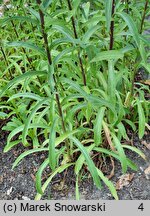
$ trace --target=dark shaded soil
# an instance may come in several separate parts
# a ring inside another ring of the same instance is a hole
[[[3,154],[3,149],[5,145],[7,135],[1,132],[0,145],[0,200],[5,199],[5,200],[22,199],[29,199],[33,200],[36,193],[35,186],[35,174],[39,166],[46,156],[45,153],[35,154],[26,157],[15,170],[11,170],[12,164],[19,154],[24,151],[24,148],[20,145],[16,147],[7,153]],[[144,170],[150,166],[150,150],[145,147],[137,138],[134,138],[134,146],[140,147],[147,157],[147,161],[145,161],[137,155],[132,152],[127,152],[128,157],[134,161],[138,165],[139,169],[135,174],[133,179],[130,184],[126,186],[122,189],[118,191],[119,199],[124,200],[130,200],[134,199],[139,200],[150,200],[150,178],[145,176]],[[42,199],[75,199],[75,184],[73,175],[71,169],[66,176],[66,181],[63,189],[60,189],[60,185],[62,181],[63,176],[57,176],[53,181],[46,193]],[[98,190],[93,184],[91,180],[87,177],[82,183],[80,187],[80,192],[81,194],[80,199],[103,199],[108,200],[113,199],[107,187],[104,185],[102,190]],[[120,164],[115,161],[115,176],[111,179],[115,185],[119,178],[122,174]],[[150,140],[150,134],[147,134],[144,139],[148,144]],[[132,170],[128,170],[128,173],[132,174],[134,172]],[[45,175],[46,178],[46,172]]]

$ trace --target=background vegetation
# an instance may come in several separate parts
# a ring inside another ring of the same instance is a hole
[[[150,29],[150,24],[148,20],[149,12],[149,0],[134,1],[136,0],[97,0],[93,1],[69,0],[48,0],[24,1],[3,1],[1,8],[1,15],[0,22],[1,32],[0,36],[1,40],[0,45],[1,52],[0,63],[0,117],[6,124],[2,129],[9,132],[4,152],[8,151],[21,142],[26,147],[26,151],[20,155],[14,163],[13,168],[26,156],[33,153],[47,151],[47,157],[39,168],[36,177],[37,194],[35,198],[39,200],[54,176],[66,170],[70,167],[74,170],[74,177],[76,181],[76,199],[79,199],[79,185],[86,171],[91,173],[94,184],[101,189],[101,179],[108,186],[114,198],[119,199],[114,185],[101,171],[101,161],[106,160],[114,166],[114,160],[120,160],[123,174],[130,168],[137,171],[136,165],[127,157],[126,149],[133,151],[145,159],[144,154],[130,143],[130,133],[136,132],[141,139],[144,135],[145,129],[149,127],[148,123],[149,115],[149,103],[148,99],[149,91],[148,81],[142,81],[143,77],[138,75],[140,71],[144,71],[146,80],[150,71],[149,56],[150,38],[144,32]],[[43,170],[50,166],[51,172],[44,183],[41,179]]]

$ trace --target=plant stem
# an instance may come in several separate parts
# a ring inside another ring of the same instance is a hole
[[[129,0],[126,0],[126,9],[128,15],[129,13]]]
[[[140,35],[142,33],[144,25],[144,21],[146,16],[146,12],[148,8],[148,1],[150,0],[146,0],[143,14],[141,24],[140,31]]]
[[[111,21],[110,32],[110,50],[114,49],[113,48],[114,42],[114,20]],[[115,0],[113,0],[112,3],[112,18],[113,18],[115,10]]]
[[[3,56],[6,63],[7,68],[9,65],[7,59],[7,58],[4,51],[2,47],[0,48]],[[11,72],[9,68],[8,70],[8,71],[10,75],[11,80],[13,77]]]
[[[59,0],[61,6],[63,9],[63,1],[61,0]],[[63,18],[65,21],[65,16],[63,12]]]
[[[33,65],[32,64],[32,60],[30,60],[29,56],[28,56],[26,51],[24,47],[22,47],[22,50],[26,57],[30,65],[33,70],[35,69]],[[12,25],[17,38],[19,41],[19,35],[16,29],[15,25],[13,21],[11,21],[11,23]],[[42,85],[39,77],[37,77],[38,81],[39,81],[40,85]],[[43,91],[46,93],[46,92],[44,89]]]
[[[22,50],[23,52],[26,56],[29,63],[32,68],[33,68],[32,64],[30,63],[32,63],[26,52],[25,48],[22,47]],[[17,38],[19,39],[19,35],[17,31],[13,21],[11,19],[11,23],[12,25]]]
[[[78,52],[78,57],[81,71],[83,79],[83,83],[85,87],[86,85],[86,80],[85,71],[83,65],[83,61],[80,55],[80,49]],[[78,35],[75,23],[75,19],[73,15],[71,18],[74,34],[76,40],[77,38],[78,40]],[[72,9],[71,1],[69,0],[67,0],[69,10],[71,11]]]
[[[41,28],[42,34],[44,41],[44,45],[46,50],[48,62],[49,65],[51,66],[53,62],[52,61],[51,51],[50,51],[48,43],[48,37],[46,32],[45,31],[45,25],[44,14],[40,8],[39,10],[40,20],[41,24]],[[58,91],[56,78],[54,74],[53,73],[53,78],[54,80],[56,93],[55,98],[56,96],[56,101],[58,109],[59,115],[61,119],[62,126],[63,132],[66,132],[66,129],[64,121],[63,114],[62,110],[59,96]],[[71,159],[70,149],[69,144],[70,143],[66,142],[67,151],[68,153],[68,157]],[[36,0],[38,5],[42,4],[41,3],[41,0]]]
[[[132,97],[134,94],[134,83],[137,69],[136,64],[137,60],[138,62],[137,57],[135,61],[134,68],[132,78],[132,82],[131,93]],[[146,16],[146,12],[148,7],[148,0],[146,0],[143,14],[142,19],[140,30],[140,34],[141,34],[143,30],[144,22]]]

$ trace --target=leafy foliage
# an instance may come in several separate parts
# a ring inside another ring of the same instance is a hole
[[[150,26],[146,18],[149,14],[149,5],[146,0],[138,1],[102,1],[73,1],[69,0],[53,1],[38,1],[16,1],[11,9],[6,8],[4,17],[0,17],[1,35],[1,45],[0,100],[0,119],[10,119],[3,129],[10,131],[4,151],[5,153],[21,142],[25,147],[29,146],[33,148],[22,153],[13,164],[14,169],[25,156],[33,153],[45,151],[49,153],[37,172],[36,179],[37,194],[35,198],[39,200],[54,176],[71,167],[76,175],[76,198],[79,199],[79,186],[85,167],[90,173],[96,186],[101,189],[101,179],[108,186],[114,198],[118,199],[116,190],[112,182],[105,177],[99,166],[99,159],[112,157],[120,161],[123,173],[127,171],[128,167],[134,170],[138,169],[136,165],[128,159],[125,149],[133,151],[146,159],[140,150],[132,146],[123,144],[123,140],[129,140],[128,130],[137,131],[140,139],[144,136],[145,129],[149,119],[149,103],[147,96],[150,92],[148,86],[136,79],[138,73],[142,68],[148,76],[150,71],[149,56],[149,36],[144,33]],[[50,175],[42,186],[42,174],[48,165],[51,169]]]

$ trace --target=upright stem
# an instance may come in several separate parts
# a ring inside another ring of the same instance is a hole
[[[114,42],[114,20],[111,21],[110,32],[110,50],[114,49],[113,48]],[[113,0],[112,3],[112,18],[113,18],[115,10],[115,0]]]
[[[86,86],[86,80],[85,71],[83,66],[83,62],[82,59],[80,55],[80,51],[78,51],[78,57],[81,71],[83,79],[84,86]],[[78,35],[75,23],[75,19],[73,15],[71,18],[74,34],[76,40],[77,38],[78,40]],[[69,0],[67,0],[69,10],[71,11],[72,9],[71,1]]]
[[[59,0],[61,6],[63,9],[63,1],[61,0]],[[65,19],[65,16],[63,12],[63,19]]]
[[[46,32],[45,31],[45,25],[44,14],[40,8],[39,11],[41,25],[42,37],[43,35],[45,49],[47,54],[48,63],[51,67],[52,63],[52,59],[51,52],[48,45],[48,37]],[[58,92],[57,83],[55,75],[53,73],[53,78],[55,83],[56,95],[55,94],[56,98],[56,101],[58,108],[59,115],[61,119],[63,132],[66,132],[66,129],[64,121],[63,114],[60,102],[60,100]],[[67,142],[66,141],[66,145],[69,158],[71,158],[70,151],[69,143]],[[41,4],[41,0],[36,0],[38,5],[40,5]]]
[[[7,59],[7,58],[4,51],[2,47],[0,48],[5,61],[6,63],[7,68],[9,65]],[[14,77],[12,75],[10,69],[8,69],[11,79]]]
[[[11,19],[11,23],[12,25],[17,38],[19,39],[19,35],[17,31],[13,21]],[[32,66],[32,64],[30,63],[32,63],[26,52],[25,48],[22,47],[23,53],[25,54],[30,65]]]
[[[129,14],[129,0],[126,0],[126,6],[127,14]]]
[[[144,24],[144,19],[145,21],[146,14],[148,7],[148,1],[150,0],[146,0],[143,14],[141,24],[140,31],[140,35],[142,33]]]

